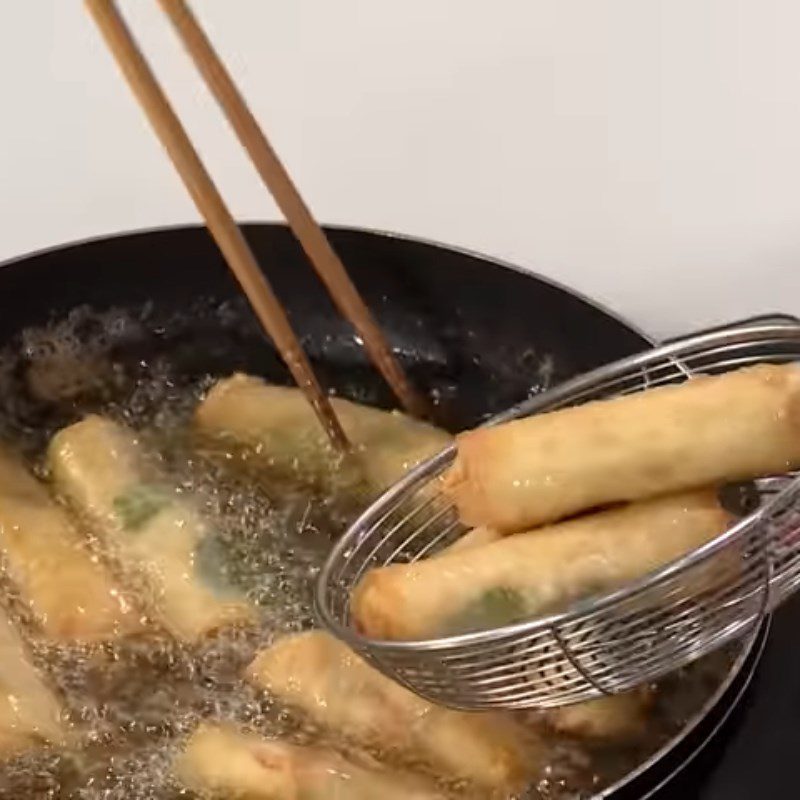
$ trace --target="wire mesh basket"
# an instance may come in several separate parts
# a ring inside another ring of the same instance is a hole
[[[480,632],[418,641],[385,641],[366,638],[354,627],[349,593],[369,568],[430,557],[457,540],[465,532],[451,503],[436,490],[437,479],[455,459],[454,446],[413,470],[369,507],[335,546],[318,578],[315,607],[322,624],[389,676],[430,700],[459,709],[554,707],[625,691],[669,673],[747,633],[800,585],[800,478],[794,475],[772,476],[748,485],[743,496],[755,499],[754,508],[715,540],[640,580],[612,592],[573,603],[562,612]],[[763,362],[778,363],[800,361],[800,323],[747,324],[688,337],[603,367],[566,382],[491,420],[489,424],[681,381],[694,374],[713,374]]]

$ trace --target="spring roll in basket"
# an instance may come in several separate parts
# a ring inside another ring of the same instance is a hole
[[[166,629],[182,640],[193,641],[225,625],[253,621],[256,612],[240,592],[230,586],[212,548],[214,532],[190,499],[166,483],[132,431],[105,418],[90,415],[82,421],[59,432],[51,443],[48,455],[50,468],[57,488],[78,511],[91,521],[96,532],[123,570],[142,580],[148,590],[143,602]]]
[[[355,621],[367,636],[382,639],[407,640],[480,630],[564,609],[572,601],[621,586],[642,577],[714,538],[728,527],[730,519],[712,490],[701,491],[643,501],[524,533],[516,534],[490,544],[444,554],[409,564],[397,564],[370,570],[355,588],[351,600]]]
[[[599,742],[618,742],[629,741],[644,731],[647,724],[647,713],[651,705],[652,693],[647,689],[639,689],[548,710],[544,715],[545,724],[558,733]],[[489,528],[476,528],[468,532],[437,555],[443,556],[447,554],[484,546],[503,539],[505,535]]]
[[[479,527],[471,530],[465,533],[458,539],[437,553],[437,557],[450,553],[458,552],[484,545],[493,543],[504,538],[503,534],[494,529],[486,527]]]
[[[8,758],[45,743],[61,746],[71,743],[73,736],[62,720],[62,711],[59,701],[38,673],[31,660],[27,649],[4,611],[0,610],[0,758]]]
[[[142,627],[140,615],[95,556],[87,548],[86,543],[63,509],[51,499],[44,486],[29,473],[23,463],[12,454],[0,449],[0,546],[9,576],[19,589],[44,634],[54,640],[88,642],[111,639],[137,631]]]
[[[407,470],[446,447],[452,439],[447,433],[399,412],[389,412],[333,397],[332,405],[354,449],[359,467],[343,481],[341,458],[333,452],[308,402],[298,389],[267,384],[258,378],[237,374],[216,384],[197,409],[195,421],[201,435],[239,453],[267,475],[297,479],[327,490],[351,484],[363,484],[360,488],[366,494],[378,493],[400,478]]]
[[[769,473],[783,472],[800,465],[800,365],[764,365],[716,376],[694,378],[680,385],[652,389],[622,397],[563,409],[461,434],[457,439],[457,458],[444,479],[444,489],[457,506],[461,521],[470,526],[487,526],[510,532],[524,530],[614,502],[635,500],[697,487],[753,478]]]
[[[248,669],[248,679],[289,705],[301,710],[316,724],[351,741],[423,768],[444,779],[470,782],[475,785],[507,792],[520,788],[537,768],[541,755],[533,735],[504,716],[492,713],[472,714],[439,707],[419,697],[383,675],[333,637],[321,631],[310,631],[282,638],[259,654]]]
[[[203,796],[223,800],[445,800],[433,787],[409,777],[377,768],[362,766],[329,751],[271,740],[224,725],[206,724],[201,725],[191,736],[174,766],[175,775],[182,784]]]

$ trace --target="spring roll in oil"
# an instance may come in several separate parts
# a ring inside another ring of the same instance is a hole
[[[0,609],[0,757],[8,758],[46,743],[58,746],[69,744],[75,738],[63,721],[61,706],[56,696],[37,671],[25,645],[5,612]]]
[[[712,489],[639,502],[524,533],[513,535],[483,546],[459,550],[409,564],[397,564],[370,570],[352,592],[352,605],[355,621],[367,636],[383,639],[406,640],[480,630],[564,609],[572,601],[618,587],[642,577],[718,536],[731,522]]]
[[[190,737],[184,749],[174,764],[174,774],[184,786],[206,797],[230,800],[445,800],[435,787],[417,779],[382,769],[374,765],[364,766],[324,749],[294,745],[269,739],[225,725],[204,723]]]
[[[87,518],[123,571],[144,583],[147,590],[143,602],[164,627],[179,639],[193,641],[226,625],[254,621],[255,610],[229,581],[213,545],[215,532],[192,500],[169,484],[133,432],[110,420],[90,415],[82,421],[59,432],[51,443],[48,456],[52,475],[58,489],[77,510]]]
[[[350,464],[343,465],[340,456],[333,452],[328,441],[307,401],[298,389],[267,384],[258,378],[237,374],[216,384],[197,409],[195,423],[201,435],[230,449],[268,476],[283,476],[309,483],[325,490],[358,487],[365,494],[376,494],[403,476],[407,470],[445,448],[452,439],[447,433],[399,412],[389,412],[338,398],[332,398],[332,405],[355,452]]]
[[[457,437],[457,457],[444,482],[445,491],[455,503],[464,525],[487,526],[509,532],[520,531],[615,502],[635,500],[728,481],[743,480],[800,467],[800,366],[793,365],[761,365],[718,376],[694,378],[680,385],[656,388],[614,399],[594,402],[464,433]]]
[[[471,714],[437,706],[423,699],[386,677],[333,637],[321,631],[311,631],[284,637],[258,654],[248,670],[248,679],[289,705],[303,711],[315,724],[356,743],[419,765],[442,778],[467,782],[487,788],[511,790],[520,788],[525,778],[535,776],[542,755],[539,742],[530,733],[499,713]]]
[[[105,568],[89,550],[84,538],[68,517],[64,509],[51,499],[45,487],[31,475],[21,461],[9,452],[0,449],[0,546],[9,576],[19,589],[44,634],[54,640],[87,642],[112,639],[139,630],[142,625],[139,613]]]
[[[605,696],[592,700],[549,710],[544,715],[545,722],[553,731],[582,739],[606,743],[621,743],[630,741],[647,732],[648,714],[653,698],[652,693],[647,689],[638,688],[621,694]]]

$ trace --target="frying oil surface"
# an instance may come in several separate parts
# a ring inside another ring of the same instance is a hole
[[[188,419],[213,378],[173,357],[174,341],[158,347],[171,327],[190,330],[192,319],[156,320],[146,308],[140,314],[78,311],[42,330],[29,330],[0,356],[0,434],[21,449],[40,472],[44,448],[55,430],[97,411],[135,428],[146,442],[159,450],[180,491],[195,496],[218,532],[211,550],[197,553],[213,570],[224,564],[226,576],[259,610],[260,622],[254,629],[225,631],[197,645],[181,644],[151,624],[147,632],[111,643],[89,646],[58,645],[28,636],[35,661],[62,696],[69,719],[85,732],[85,746],[73,752],[44,748],[0,765],[0,797],[18,800],[169,800],[194,796],[173,781],[170,767],[181,741],[202,720],[232,721],[294,742],[319,741],[321,734],[242,680],[242,671],[259,649],[281,635],[312,627],[312,585],[332,539],[342,531],[354,509],[335,498],[322,498],[289,486],[263,491],[197,450],[188,436]],[[632,769],[678,731],[716,689],[733,656],[723,652],[659,686],[646,734],[627,746],[589,746],[571,737],[547,734],[552,751],[549,765],[528,796],[556,800],[587,797]],[[32,633],[29,610],[7,577],[1,579],[9,610],[24,631]],[[208,324],[226,331],[237,325],[235,312],[226,308],[206,310]]]

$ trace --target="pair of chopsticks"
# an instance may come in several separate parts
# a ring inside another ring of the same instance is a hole
[[[113,0],[86,0],[87,6],[128,83],[172,161],[224,257],[246,295],[260,323],[276,345],[295,380],[311,404],[333,445],[345,452],[349,443],[327,395],[320,385],[281,304],[261,270],[251,250]],[[240,141],[341,313],[351,322],[361,338],[369,356],[406,410],[417,416],[426,416],[427,403],[412,387],[366,304],[262,131],[232,79],[185,0],[157,0],[227,118]]]

